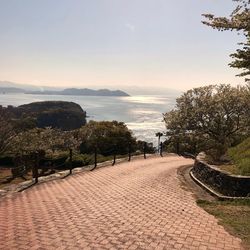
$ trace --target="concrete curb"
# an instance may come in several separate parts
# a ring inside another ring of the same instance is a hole
[[[250,199],[250,197],[237,197],[225,196],[217,192],[203,183],[203,182],[196,178],[192,171],[192,168],[189,173],[191,178],[192,178],[194,182],[195,182],[205,190],[213,196],[220,200],[237,200]]]

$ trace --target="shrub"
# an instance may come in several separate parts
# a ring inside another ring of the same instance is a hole
[[[49,155],[40,161],[41,166],[42,165],[45,165],[49,163],[54,166],[60,169],[61,168],[65,168],[65,163],[69,155],[69,153],[67,152],[59,152],[61,153],[57,153]]]
[[[84,154],[74,154],[72,158],[72,166],[73,168],[85,166],[92,164],[93,164],[94,160],[93,156],[92,155]],[[66,161],[66,166],[70,167],[70,161],[69,156]]]
[[[13,166],[14,162],[13,161],[13,156],[0,156],[0,166]]]

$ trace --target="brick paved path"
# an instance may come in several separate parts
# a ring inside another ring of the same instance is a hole
[[[51,181],[33,187],[21,193],[0,200],[0,249],[131,249],[240,249],[240,240],[229,235],[222,227],[217,224],[217,220],[196,205],[192,194],[182,189],[177,176],[176,171],[179,166],[190,163],[193,161],[179,157],[172,156],[161,158],[152,158],[145,160],[136,160],[129,163],[124,163],[111,167],[106,167],[92,172],[77,174],[61,180]]]

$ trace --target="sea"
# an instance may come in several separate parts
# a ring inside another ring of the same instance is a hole
[[[0,94],[0,105],[5,106],[11,105],[16,106],[33,102],[56,100],[74,102],[78,104],[87,112],[88,120],[100,121],[105,120],[109,121],[116,120],[125,123],[137,139],[142,140],[156,144],[157,142],[156,133],[165,131],[165,125],[163,121],[163,113],[167,112],[174,108],[176,96],[172,95],[140,95],[124,97],[81,96],[50,95],[17,94]]]

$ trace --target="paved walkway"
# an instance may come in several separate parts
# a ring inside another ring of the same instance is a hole
[[[162,158],[152,158],[145,160],[136,160],[129,163],[124,163],[111,167],[102,168],[92,172],[77,174],[61,180],[51,181],[33,187],[21,193],[0,200],[0,249],[116,249],[212,249],[216,250],[225,249],[240,249],[240,240],[231,236],[218,224],[216,219],[197,206],[192,194],[182,189],[177,176],[177,168],[182,165],[191,164],[192,160],[171,156]]]

